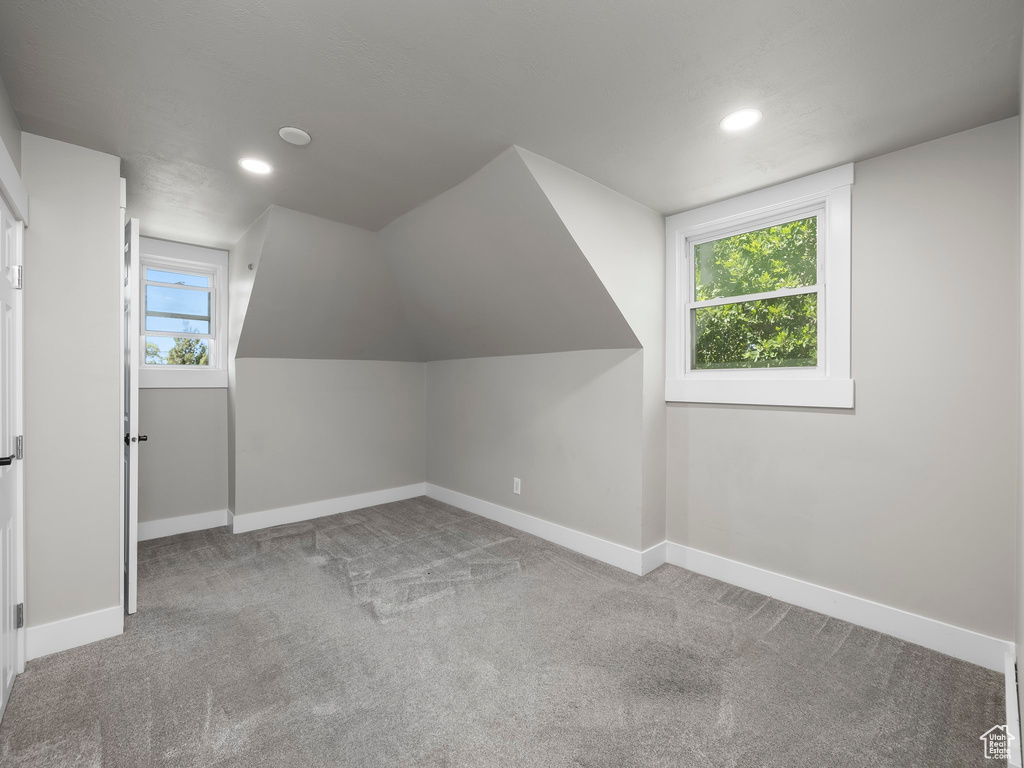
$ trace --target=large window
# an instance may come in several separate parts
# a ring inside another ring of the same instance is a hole
[[[668,219],[667,399],[677,401],[832,407],[853,407],[849,341],[850,311],[850,186],[853,180],[852,166],[847,166],[676,216]]]
[[[140,385],[145,386],[226,386],[226,294],[225,287],[227,254],[221,251],[142,238],[140,242],[141,256],[139,290],[142,352]]]

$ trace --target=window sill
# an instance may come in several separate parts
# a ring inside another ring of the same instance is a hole
[[[139,388],[228,388],[228,374],[226,369],[194,370],[180,370],[176,369],[166,370],[140,369],[139,374]]]
[[[666,385],[666,402],[677,402],[825,408],[849,409],[854,407],[854,383],[852,379],[774,379],[770,380],[703,379],[699,380],[667,380]]]

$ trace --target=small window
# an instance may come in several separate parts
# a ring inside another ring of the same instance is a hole
[[[140,244],[142,253],[140,278],[142,357],[140,386],[226,386],[226,331],[226,292],[224,288],[227,254],[222,251],[142,238]]]
[[[834,407],[853,407],[853,391],[849,365],[850,188],[853,166],[845,167],[668,218],[667,400],[674,401]]]
[[[143,295],[145,306],[145,365],[210,366],[210,345],[215,342],[215,331],[213,319],[215,275],[190,272],[171,272],[144,264]]]

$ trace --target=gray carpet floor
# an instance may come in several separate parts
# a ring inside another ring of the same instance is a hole
[[[139,611],[116,638],[33,661],[18,681],[0,731],[0,765],[9,766],[541,766],[758,766],[799,767],[988,766],[978,736],[1006,718],[1001,675],[907,643],[667,565],[641,579],[533,537],[432,500],[423,498],[236,536],[219,529],[140,544]]]

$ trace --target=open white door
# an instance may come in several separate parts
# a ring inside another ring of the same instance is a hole
[[[16,220],[7,205],[0,198],[0,717],[2,717],[10,696],[16,674],[24,669],[23,590],[23,486],[22,451],[22,267],[23,223]]]
[[[124,489],[124,550],[123,554],[124,572],[124,606],[127,614],[135,614],[137,607],[138,486],[138,376],[137,372],[140,337],[135,314],[137,307],[133,306],[135,288],[138,284],[139,254],[139,220],[134,218],[127,222],[124,230],[123,301],[123,379]]]

